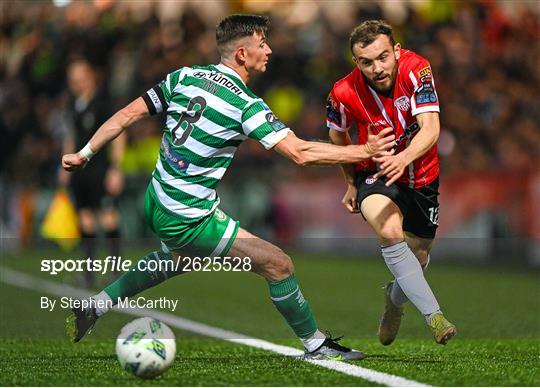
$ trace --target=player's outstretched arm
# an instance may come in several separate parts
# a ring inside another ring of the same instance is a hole
[[[329,138],[331,143],[339,146],[343,146],[352,145],[352,141],[348,132],[344,132],[333,129],[329,129]],[[344,164],[340,166],[342,170],[345,179],[348,184],[354,185],[354,179],[355,171],[354,164]]]
[[[313,165],[328,165],[353,163],[368,159],[375,156],[391,155],[395,139],[391,128],[382,131],[378,134],[369,136],[366,144],[358,145],[338,146],[331,144],[303,140],[290,133],[274,147],[275,150],[297,164],[302,166]]]
[[[342,203],[350,213],[355,213],[359,212],[357,201],[357,189],[355,185],[355,164],[342,164],[340,166],[345,180],[347,184],[347,189],[342,199]],[[344,131],[338,131],[331,128],[329,131],[329,138],[332,143],[341,146],[345,146],[353,144],[348,132]]]
[[[68,154],[64,155],[62,159],[62,165],[65,170],[70,171],[76,170],[84,167],[91,157],[106,145],[117,137],[128,127],[149,114],[147,106],[143,99],[139,97],[125,107],[118,111],[112,116],[101,126],[83,149],[76,153]]]

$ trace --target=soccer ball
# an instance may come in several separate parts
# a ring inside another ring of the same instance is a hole
[[[134,320],[123,327],[116,341],[116,353],[122,368],[131,373],[141,378],[152,378],[162,373],[170,367],[175,357],[176,349],[175,336],[169,327],[159,320],[147,317]]]

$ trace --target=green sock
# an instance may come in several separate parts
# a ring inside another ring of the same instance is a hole
[[[183,272],[175,272],[171,269],[175,266],[168,263],[166,267],[164,262],[168,261],[173,262],[171,254],[160,251],[154,251],[143,258],[138,262],[145,262],[144,267],[140,268],[149,268],[153,270],[140,271],[137,263],[128,271],[123,274],[114,282],[105,288],[104,290],[110,297],[116,304],[119,298],[131,297],[172,277],[178,275]],[[161,269],[158,264],[160,261]],[[166,268],[169,270],[164,270]]]
[[[309,304],[300,291],[295,275],[291,274],[288,278],[278,281],[268,281],[271,298],[277,309],[285,319],[288,324],[299,338],[307,338],[312,336],[317,330],[317,325]]]

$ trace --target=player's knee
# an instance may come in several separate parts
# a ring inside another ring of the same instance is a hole
[[[290,257],[284,252],[279,248],[268,267],[268,279],[275,281],[285,279],[294,273],[294,266],[292,261]]]
[[[379,237],[384,241],[390,243],[396,243],[404,240],[404,234],[401,225],[394,223],[386,223],[380,227],[379,232]]]

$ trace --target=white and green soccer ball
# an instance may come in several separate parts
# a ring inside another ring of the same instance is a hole
[[[175,337],[171,329],[162,322],[156,319],[145,317],[134,320],[123,327],[116,341],[116,353],[122,368],[131,373],[141,378],[152,378],[162,373],[171,366],[174,360],[176,352],[176,348]]]

